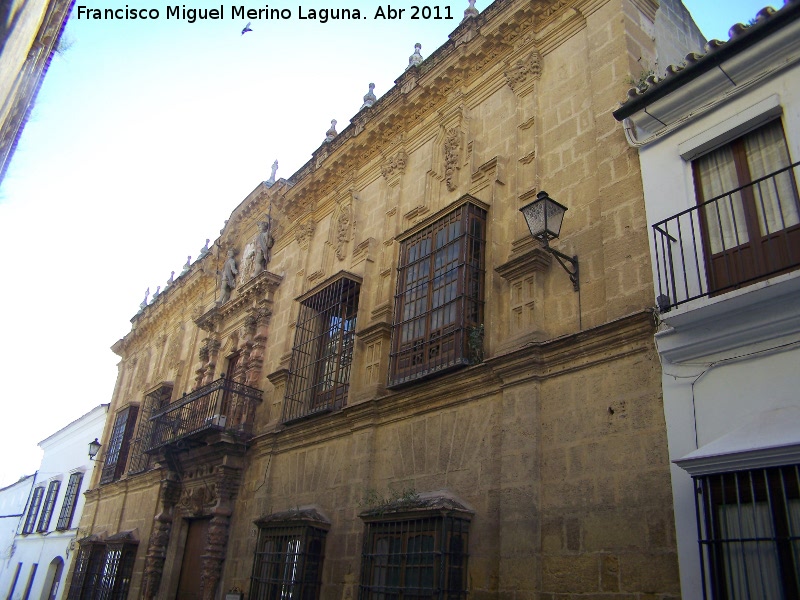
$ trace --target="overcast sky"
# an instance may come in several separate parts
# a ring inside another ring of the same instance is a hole
[[[77,19],[78,5],[100,8],[126,5],[117,0],[78,0],[65,33],[64,51],[55,56],[0,190],[0,248],[5,282],[0,300],[0,402],[4,410],[0,433],[0,487],[36,470],[42,455],[37,443],[99,404],[110,402],[117,371],[111,345],[126,334],[147,288],[163,287],[173,271],[178,274],[190,254],[194,260],[209,237],[213,242],[232,210],[269,174],[272,161],[279,160],[278,177],[288,177],[309,160],[335,118],[340,132],[358,111],[372,81],[380,98],[405,68],[417,41],[425,58],[443,43],[462,18],[468,0],[439,3],[439,16],[453,19],[411,20],[410,1],[390,4],[407,10],[399,20],[373,20],[378,3],[356,0],[340,5],[358,9],[369,19],[322,22],[298,19],[297,2],[272,2],[270,8],[292,8],[290,20],[252,20],[252,32],[240,34],[248,19],[233,18],[226,3],[222,19],[194,22],[166,18],[167,0],[144,0],[128,6],[154,8],[161,12],[157,20],[115,21]],[[764,4],[756,0],[685,0],[705,36],[726,39],[730,24],[749,21]],[[302,2],[305,9],[333,6],[332,2]],[[221,6],[204,0],[190,6]],[[489,3],[477,1],[479,11]]]

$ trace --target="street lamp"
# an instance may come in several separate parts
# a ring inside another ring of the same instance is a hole
[[[94,460],[99,451],[101,445],[96,437],[92,442],[89,443],[88,451],[90,460]]]
[[[554,200],[544,191],[540,191],[534,201],[520,209],[524,217],[533,238],[543,243],[543,248],[554,256],[568,274],[573,285],[575,291],[579,291],[578,266],[578,260],[577,256],[570,257],[550,247],[548,242],[559,237],[564,215],[567,208]]]

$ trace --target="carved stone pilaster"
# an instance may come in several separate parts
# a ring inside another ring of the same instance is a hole
[[[454,191],[457,187],[457,171],[459,165],[462,137],[461,131],[456,126],[446,131],[444,145],[445,171],[445,179],[448,191]]]
[[[341,211],[338,216],[336,224],[336,258],[341,261],[346,258],[346,247],[351,238],[352,224],[352,213],[350,205],[342,206]]]
[[[237,492],[241,476],[241,469],[219,465],[216,469],[215,485],[217,494],[217,502],[213,509],[201,566],[201,593],[203,600],[214,600],[219,582],[221,577],[222,563],[225,557],[229,533],[230,517],[232,513],[232,502]]]
[[[209,338],[207,343],[208,353],[208,362],[206,366],[203,383],[201,384],[206,385],[214,381],[215,377],[214,375],[219,355],[219,351],[221,347],[221,342],[217,339],[213,338]]]
[[[151,600],[157,597],[163,573],[164,565],[172,527],[174,508],[180,496],[180,485],[174,473],[167,472],[166,478],[162,480],[159,495],[160,512],[154,517],[154,525],[148,542],[142,586],[142,599]]]
[[[252,345],[250,349],[249,357],[247,363],[245,383],[252,387],[256,387],[261,378],[261,373],[265,348],[269,329],[269,323],[272,315],[271,310],[264,308],[258,308],[248,315],[248,319],[252,319],[253,325]]]
[[[215,600],[217,587],[221,578],[222,562],[225,556],[229,529],[230,516],[217,514],[210,521],[206,546],[202,558],[200,580],[201,597],[205,600]]]

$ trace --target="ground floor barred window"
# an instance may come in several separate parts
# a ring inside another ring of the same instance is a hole
[[[703,567],[705,598],[737,600],[741,599],[778,600],[800,597],[800,464],[744,471],[704,475],[695,478],[697,505],[698,527]]]
[[[460,505],[453,511],[454,504],[450,499],[435,498],[420,498],[413,501],[380,507],[361,514],[366,526],[363,545],[359,599],[363,600],[462,599],[467,597],[467,567],[470,514]],[[446,510],[436,511],[437,506]]]
[[[326,536],[330,523],[314,509],[301,509],[271,515],[255,522],[259,533],[253,565],[249,598],[253,600],[315,600],[319,597]]]
[[[128,594],[137,547],[137,542],[128,534],[119,534],[103,541],[90,538],[81,542],[67,596],[68,600],[125,600]]]

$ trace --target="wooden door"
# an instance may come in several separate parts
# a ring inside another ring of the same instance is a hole
[[[176,600],[201,600],[200,580],[202,565],[202,556],[205,552],[210,521],[209,517],[190,521],[181,567],[180,578]]]

